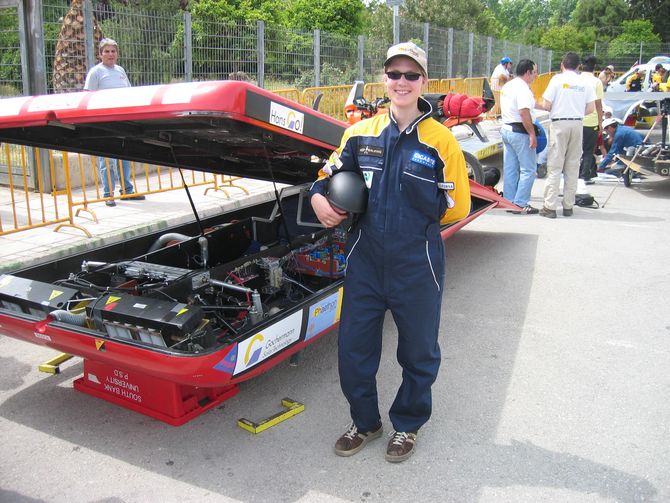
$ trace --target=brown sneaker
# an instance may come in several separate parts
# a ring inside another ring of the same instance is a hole
[[[417,438],[417,434],[412,432],[399,432],[395,431],[392,435],[389,441],[385,458],[388,462],[401,462],[409,458],[414,452]]]
[[[539,210],[539,215],[545,217],[554,219],[557,217],[556,212],[555,210],[549,209],[543,206],[544,207]]]
[[[349,428],[337,441],[335,445],[335,453],[339,456],[347,457],[355,454],[358,452],[370,441],[380,437],[383,430],[381,423],[376,430],[365,432],[359,432],[356,426],[352,423]]]

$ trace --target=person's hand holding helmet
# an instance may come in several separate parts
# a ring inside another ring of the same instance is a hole
[[[366,211],[368,199],[368,190],[363,177],[360,173],[351,171],[337,171],[330,178],[326,195],[315,194],[312,198],[312,206],[320,222],[327,227],[337,226],[351,214],[359,214]]]
[[[313,209],[318,219],[325,227],[329,228],[337,226],[348,217],[347,213],[337,209],[333,207],[325,196],[317,193],[312,196],[311,203]]]

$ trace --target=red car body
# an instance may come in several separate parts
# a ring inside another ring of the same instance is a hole
[[[276,292],[259,294],[260,305],[252,305],[249,292],[271,290],[266,282],[251,286],[276,260],[265,252],[246,255],[226,251],[200,269],[188,261],[203,253],[203,237],[213,251],[229,250],[228,238],[241,250],[255,240],[256,225],[277,228],[258,220],[252,207],[240,225],[238,216],[211,231],[154,253],[142,252],[157,236],[146,236],[143,243],[116,245],[0,277],[0,333],[84,358],[84,375],[75,381],[74,388],[174,425],[180,425],[235,394],[240,382],[265,372],[337,327],[342,296],[342,277],[323,266],[321,271],[300,270],[291,282],[310,281],[297,288],[280,275],[281,289],[295,288],[286,299]],[[191,83],[5,99],[0,114],[0,141],[85,153],[252,178],[260,178],[293,185],[314,181],[321,163],[338,144],[346,124],[247,83],[228,81]],[[472,211],[466,219],[442,230],[445,239],[475,218],[495,207],[516,208],[494,191],[471,182]],[[198,342],[177,332],[175,345],[162,331],[175,328],[174,316],[194,313]],[[68,276],[82,259],[106,265],[74,275],[90,283],[101,281],[106,284],[93,291],[68,280],[54,281]],[[139,304],[160,311],[153,328],[129,314]],[[318,262],[312,255],[325,249],[313,234],[298,258]],[[150,288],[147,277],[152,274],[171,286],[159,295]],[[83,305],[76,316],[81,322],[55,316],[55,311],[69,310],[76,302]],[[105,271],[111,267],[127,281],[117,291]],[[222,306],[193,306],[193,298],[209,296]],[[272,243],[279,261],[295,250]],[[254,272],[256,280],[237,279],[240,270]],[[121,246],[132,253],[133,261],[120,261]],[[332,259],[336,254],[330,236],[326,256]],[[184,288],[188,290],[188,301],[177,297]],[[254,308],[260,307],[263,314],[253,321]],[[216,309],[224,313],[217,322]],[[59,304],[59,296],[71,296]],[[136,288],[132,296],[126,290]]]

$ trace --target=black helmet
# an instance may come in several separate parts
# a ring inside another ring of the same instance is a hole
[[[368,190],[363,178],[359,173],[351,171],[338,171],[330,179],[326,196],[331,205],[338,209],[351,213],[362,213],[366,210],[368,199]]]

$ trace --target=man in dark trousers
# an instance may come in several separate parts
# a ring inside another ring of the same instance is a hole
[[[368,189],[367,211],[360,216],[350,233],[346,247],[347,263],[338,344],[339,373],[342,390],[350,405],[351,425],[335,444],[335,454],[342,456],[355,455],[371,440],[382,436],[382,422],[379,410],[376,379],[382,352],[383,323],[386,311],[391,311],[398,330],[397,358],[402,368],[402,382],[389,412],[394,431],[387,446],[386,461],[402,462],[414,453],[418,430],[429,420],[432,411],[431,387],[437,376],[441,359],[438,339],[445,264],[444,248],[439,225],[463,219],[470,211],[469,182],[463,154],[458,143],[450,131],[431,117],[432,106],[420,96],[427,81],[427,61],[425,51],[409,41],[389,48],[384,66],[384,81],[391,104],[389,112],[355,124],[346,130],[340,146],[330,157],[311,190],[311,204],[319,221],[327,227],[338,226],[347,217],[331,206],[326,196],[330,177],[345,171],[354,172],[364,179]]]
[[[597,61],[595,56],[587,56],[583,61],[581,76],[593,86],[596,95],[595,106],[595,110],[584,117],[583,127],[582,155],[581,159],[579,177],[584,180],[586,184],[594,184],[593,179],[597,177],[597,172],[595,156],[595,150],[598,136],[601,132],[602,114],[602,101],[604,93],[602,81],[597,77],[593,73]]]

